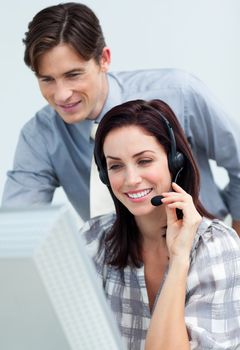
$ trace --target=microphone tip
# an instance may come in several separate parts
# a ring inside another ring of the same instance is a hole
[[[160,206],[162,204],[162,200],[164,197],[160,195],[158,196],[156,196],[151,199],[151,204],[154,206]]]

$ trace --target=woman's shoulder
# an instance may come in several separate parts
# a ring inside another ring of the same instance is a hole
[[[106,236],[106,235],[110,230],[114,222],[116,217],[115,213],[109,213],[111,214],[101,215],[93,218],[84,223],[79,232],[79,233],[83,238],[86,244],[86,247],[91,256],[95,256],[99,250],[101,244]]]
[[[208,260],[230,260],[235,259],[240,260],[240,241],[239,237],[234,229],[227,225],[223,222],[217,219],[212,220],[205,218],[203,218],[198,228],[194,242],[192,247],[191,256],[193,260],[197,257],[205,260],[205,262]]]
[[[108,214],[97,216],[91,219],[84,223],[80,230],[80,234],[82,234],[86,240],[87,244],[91,243],[91,241],[102,238],[102,237],[112,226],[114,222],[116,217],[115,213],[112,213]]]
[[[229,226],[222,221],[217,219],[210,220],[210,219],[204,217],[201,222],[197,231],[197,236],[198,240],[200,239],[206,243],[208,242],[212,242],[216,243],[225,242],[226,240],[226,246],[232,246],[236,248],[240,248],[240,241],[239,237],[234,229]]]
[[[191,256],[191,263],[188,276],[186,293],[185,316],[185,320],[191,342],[191,348],[198,349],[233,349],[239,342],[239,332],[240,319],[239,315],[240,297],[239,291],[240,287],[239,273],[240,269],[240,240],[235,231],[220,220],[211,220],[203,218],[196,235]]]

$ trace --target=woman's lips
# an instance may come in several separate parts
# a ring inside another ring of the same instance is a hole
[[[152,188],[150,188],[146,189],[137,191],[125,192],[126,196],[132,200],[139,200],[147,196],[152,190]]]

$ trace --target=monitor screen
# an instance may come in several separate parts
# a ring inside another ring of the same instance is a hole
[[[107,302],[100,282],[96,276],[95,268],[84,247],[84,242],[79,233],[79,227],[73,214],[69,208],[56,206],[45,206],[40,208],[22,209],[0,209],[0,337],[1,349],[8,350],[102,350],[124,349],[116,322]]]

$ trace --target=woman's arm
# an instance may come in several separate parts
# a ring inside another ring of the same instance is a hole
[[[145,350],[186,350],[190,349],[189,340],[184,317],[187,276],[189,267],[189,257],[194,237],[197,229],[201,221],[201,217],[193,204],[191,196],[189,195],[177,185],[173,183],[173,188],[176,192],[163,193],[164,199],[161,201],[166,205],[167,219],[167,243],[170,259],[169,271],[162,289],[151,320],[146,340]],[[177,208],[183,211],[183,219],[179,220],[176,214]]]
[[[166,350],[175,349],[182,350],[189,349],[189,341],[184,318],[184,312],[186,288],[186,282],[189,264],[188,261],[180,261],[176,260],[172,261],[169,272],[164,284],[155,309],[151,320],[149,330],[147,336],[145,348],[147,350]]]

